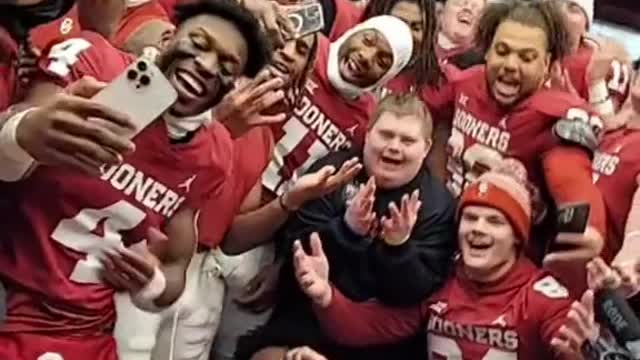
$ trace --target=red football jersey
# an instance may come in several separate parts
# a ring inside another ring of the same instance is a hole
[[[593,160],[594,180],[596,184],[601,191],[604,199],[607,215],[607,239],[603,253],[605,260],[610,261],[620,249],[623,243],[625,231],[625,227],[633,196],[638,186],[638,177],[640,173],[640,154],[638,150],[640,146],[640,130],[622,129],[606,134]]]
[[[391,343],[415,334],[421,328],[426,329],[428,354],[425,358],[432,360],[456,359],[465,360],[534,360],[551,358],[550,342],[564,322],[572,301],[566,289],[550,275],[538,269],[523,256],[504,278],[490,285],[480,285],[466,278],[462,269],[457,270],[456,275],[449,279],[441,289],[420,305],[406,309],[391,308],[374,301],[358,303],[348,300],[335,289],[332,303],[327,309],[316,309],[316,313],[327,333],[336,341],[347,345],[358,346]]]
[[[17,44],[5,29],[0,26],[0,107],[0,111],[4,111],[6,109],[13,103],[17,86],[16,71],[17,51],[18,53]]]
[[[478,66],[463,72],[463,76],[448,84],[455,100],[452,132],[448,142],[447,187],[455,196],[459,196],[467,185],[504,158],[510,158],[520,161],[527,169],[530,182],[541,189],[546,188],[542,162],[547,152],[560,145],[560,140],[554,136],[552,128],[559,118],[580,118],[594,126],[602,128],[602,121],[581,98],[556,90],[542,89],[512,108],[502,108],[491,98],[485,76],[485,66]]]
[[[583,99],[589,100],[589,84],[587,79],[588,75],[587,72],[589,64],[594,53],[594,49],[587,46],[581,46],[577,52],[564,58],[562,64],[567,69],[573,85]],[[619,109],[626,99],[629,91],[630,83],[632,76],[632,70],[628,64],[624,64],[616,60],[612,62],[610,71],[606,81],[610,96],[614,103],[616,109]]]
[[[208,224],[209,231],[206,235],[206,245],[213,248],[222,242],[234,219],[238,213],[245,198],[260,179],[261,174],[270,160],[273,148],[273,141],[271,131],[268,127],[258,127],[252,129],[241,137],[236,139],[233,144],[233,151],[229,158],[232,163],[230,167],[230,174],[218,193],[203,207],[200,215]],[[220,211],[222,203],[226,211]]]
[[[327,67],[329,48],[329,41],[323,37],[319,37],[318,54],[313,73],[308,81],[300,102],[289,119],[280,125],[273,127],[275,146],[272,159],[263,175],[262,182],[267,189],[277,194],[281,194],[285,190],[291,179],[304,173],[313,162],[331,152],[357,145],[362,145],[369,118],[374,108],[375,100],[372,94],[364,94],[354,101],[344,99],[330,83],[327,77]]]
[[[53,21],[36,27],[30,31],[30,38],[32,45],[43,51],[52,45],[72,37],[77,37],[81,31],[77,11],[77,7],[75,4],[65,15]]]
[[[128,8],[121,19],[117,30],[112,42],[117,48],[123,48],[125,44],[133,34],[137,31],[147,22],[153,20],[160,20],[170,22],[169,16],[159,2],[152,0],[135,7]]]
[[[112,328],[114,319],[113,290],[101,284],[98,277],[99,259],[106,249],[133,244],[145,239],[148,228],[152,226],[162,228],[175,213],[185,207],[198,209],[223,178],[216,173],[211,148],[211,138],[206,131],[199,131],[188,144],[171,145],[163,121],[156,121],[134,138],[137,151],[124,157],[122,164],[103,168],[101,177],[93,177],[63,168],[40,166],[27,179],[11,185],[8,196],[14,200],[11,208],[4,209],[4,239],[0,253],[0,274],[8,292],[7,319],[0,331],[73,331],[73,334],[106,331]],[[58,79],[62,84],[74,81],[86,74],[108,82],[123,71],[131,58],[124,55],[95,33],[83,33],[83,39],[89,46],[75,54],[76,61],[68,66],[66,74]],[[42,64],[46,70],[51,70],[50,64],[61,61],[57,56]],[[60,74],[61,66],[53,66],[52,75]]]

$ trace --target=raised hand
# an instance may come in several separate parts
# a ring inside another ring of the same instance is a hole
[[[228,93],[216,107],[214,111],[214,115],[217,120],[224,124],[233,136],[237,138],[241,136],[254,127],[268,125],[283,122],[286,118],[286,113],[266,114],[267,110],[284,99],[285,95],[284,91],[281,89],[284,84],[283,80],[277,77],[273,77],[268,71],[261,71],[254,79],[241,81],[237,85],[235,89]]]
[[[551,345],[556,354],[568,359],[581,359],[582,346],[585,341],[594,342],[598,338],[600,330],[598,325],[595,320],[594,307],[594,294],[592,290],[587,290],[583,295],[580,301],[575,301],[567,314],[565,325],[561,326],[556,336],[551,340]]]
[[[101,166],[105,164],[117,164],[122,160],[122,156],[135,150],[134,144],[125,136],[136,129],[127,115],[88,99],[107,85],[89,77],[85,77],[69,86],[64,93],[54,94],[47,103],[27,113],[16,128],[16,138],[19,145],[40,163],[48,165],[69,166],[93,175],[99,175]]]
[[[296,278],[303,292],[315,303],[320,306],[325,307],[330,304],[332,296],[332,292],[329,280],[329,263],[323,250],[321,241],[317,232],[310,235],[310,241],[311,253],[307,255],[299,240],[295,241],[293,247],[294,268]]]
[[[563,233],[559,233],[556,238],[556,243],[561,245],[568,250],[560,250],[546,255],[543,261],[546,266],[552,266],[555,264],[564,263],[587,262],[599,255],[604,245],[604,240],[597,230],[590,226],[588,226],[585,232],[581,234]]]
[[[612,63],[617,60],[621,66],[626,66],[630,67],[630,62],[628,53],[622,44],[609,40],[604,40],[596,47],[594,47],[594,52],[587,68],[587,72],[591,84],[601,80],[605,80],[611,71]]]
[[[362,165],[356,156],[344,163],[336,173],[335,167],[328,165],[313,173],[306,174],[296,180],[291,188],[285,195],[284,200],[288,208],[295,210],[301,207],[305,202],[316,199],[333,192],[346,183],[352,180],[362,169]]]
[[[366,236],[372,231],[377,221],[376,214],[373,209],[376,187],[374,178],[372,176],[363,187],[361,187],[348,206],[344,216],[345,222],[353,232],[361,236]]]
[[[595,291],[605,288],[618,289],[627,299],[640,292],[640,286],[639,282],[640,276],[640,265],[637,259],[626,261],[622,260],[610,267],[600,258],[595,258],[587,264],[587,281],[589,288]]]
[[[290,38],[294,36],[293,26],[287,16],[284,8],[280,6],[276,1],[270,0],[240,0],[240,3],[255,15],[260,21],[273,42],[276,48],[283,46],[286,39]]]
[[[382,231],[381,235],[383,239],[388,245],[397,246],[401,245],[408,240],[417,220],[419,210],[422,205],[420,198],[419,190],[415,190],[411,195],[406,194],[402,197],[400,210],[394,201],[389,206],[390,218],[383,217],[381,221]]]

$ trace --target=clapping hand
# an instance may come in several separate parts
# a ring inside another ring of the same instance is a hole
[[[415,190],[410,197],[407,193],[402,197],[400,210],[394,201],[389,206],[390,218],[383,217],[381,221],[382,231],[381,235],[383,239],[388,245],[397,246],[401,245],[408,240],[417,220],[419,211],[422,204],[420,200],[420,194],[419,190]]]
[[[594,294],[592,290],[587,290],[583,295],[580,301],[575,301],[567,314],[565,325],[561,326],[556,336],[551,340],[551,345],[556,354],[568,359],[581,359],[582,346],[585,341],[594,342],[598,337],[600,332],[599,325],[595,322],[594,305]]]
[[[362,165],[357,157],[355,157],[343,163],[343,164],[337,172],[334,166],[328,165],[313,173],[306,174],[297,179],[291,188],[286,194],[284,201],[289,209],[296,210],[302,206],[305,202],[316,199],[333,192],[341,186],[350,181],[361,171]]]
[[[349,228],[358,235],[365,236],[371,233],[377,226],[377,219],[376,214],[373,209],[376,187],[375,180],[372,176],[363,187],[362,186],[349,205],[345,213],[344,219]]]
[[[317,232],[310,235],[310,241],[311,253],[307,255],[299,240],[295,241],[293,248],[294,267],[296,279],[304,293],[315,303],[320,306],[325,307],[330,304],[332,296],[332,292],[329,280],[329,263],[323,250],[321,241]]]
[[[640,269],[640,265],[638,262],[638,257],[628,260],[616,259],[610,268],[601,258],[596,258],[587,264],[587,282],[590,288],[596,290],[606,288],[617,289],[627,298],[631,297],[640,291],[639,277]]]

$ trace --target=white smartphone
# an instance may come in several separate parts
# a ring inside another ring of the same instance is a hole
[[[135,61],[123,72],[92,98],[92,100],[115,109],[129,116],[136,130],[127,135],[132,138],[167,110],[177,99],[177,92],[159,68],[151,61],[143,56]]]

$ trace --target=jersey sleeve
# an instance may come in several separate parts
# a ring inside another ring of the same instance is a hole
[[[532,284],[529,290],[529,312],[537,318],[538,322],[539,332],[542,343],[550,346],[551,341],[556,335],[561,326],[565,324],[567,314],[573,301],[570,297],[569,292],[561,283],[548,273],[543,273]]]
[[[632,75],[632,70],[630,65],[621,62],[615,59],[611,64],[611,68],[608,76],[606,80],[609,95],[613,103],[616,110],[621,108],[629,94]]]
[[[117,67],[113,65],[121,62],[125,59],[118,50],[99,34],[83,30],[77,37],[70,38],[49,48],[39,62],[40,71],[39,80],[51,81],[63,87],[85,76],[91,76],[100,81],[108,82],[115,76],[108,70]]]
[[[325,308],[315,307],[314,310],[321,325],[327,334],[340,344],[350,346],[369,346],[395,343],[399,341],[415,335],[423,322],[423,316],[422,305],[403,308],[394,308],[386,306],[376,301],[370,301],[359,303],[354,302],[346,297],[337,289],[333,287],[333,298],[329,306]]]

